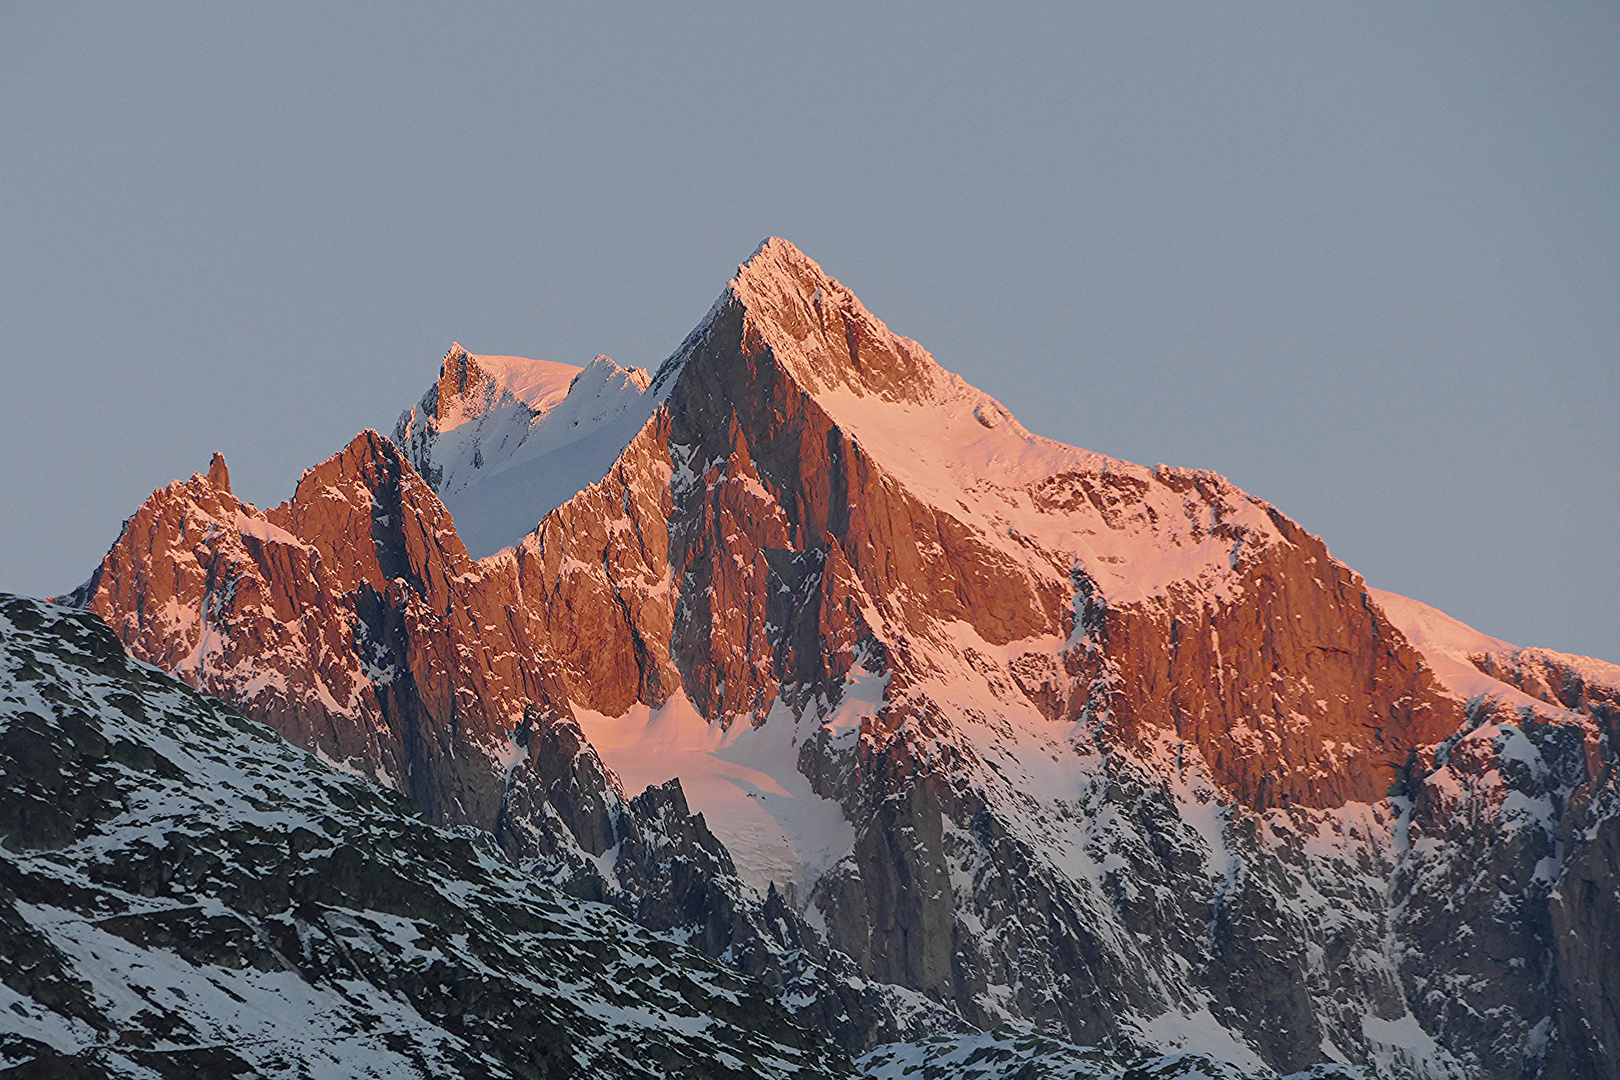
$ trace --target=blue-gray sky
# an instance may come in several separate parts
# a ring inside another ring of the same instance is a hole
[[[1498,637],[1620,660],[1620,5],[1573,4],[887,5],[83,5],[11,3],[0,9],[0,354],[8,416],[0,428],[0,588],[42,595],[78,584],[148,492],[226,452],[239,496],[267,505],[287,496],[301,471],[418,398],[452,338],[473,350],[584,363],[597,353],[648,366],[671,351],[763,235],[787,236],[855,290],[873,311],[1047,435],[1130,460],[1212,468],[1284,509],[1375,584],[1430,602]]]

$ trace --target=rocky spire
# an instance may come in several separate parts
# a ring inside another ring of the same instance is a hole
[[[437,400],[437,416],[441,423],[449,416],[457,412],[461,401],[475,391],[487,377],[477,363],[465,349],[457,343],[453,342],[441,364]]]
[[[225,494],[231,494],[231,489],[229,473],[225,458],[221,452],[217,451],[213,453],[207,476],[208,480],[218,489]]]

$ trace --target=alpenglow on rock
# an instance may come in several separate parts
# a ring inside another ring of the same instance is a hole
[[[223,467],[157,491],[74,600],[101,615],[130,649],[349,770],[407,794],[437,823],[487,830],[535,876],[620,909],[769,981],[853,1054],[898,1039],[1013,1023],[1112,1054],[1195,1052],[1251,1072],[1348,1062],[1387,1077],[1620,1077],[1614,740],[1620,670],[1598,661],[1511,647],[1367,585],[1286,515],[1210,472],[1126,463],[1031,435],[991,397],[943,369],[788,242],[771,239],[739,269],[705,319],[652,374],[599,357],[586,368],[450,350],[433,386],[387,440],[371,432],[306,474],[290,502],[264,512],[233,498]]]

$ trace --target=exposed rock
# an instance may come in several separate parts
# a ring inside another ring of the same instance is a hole
[[[1607,812],[1588,827],[1566,860],[1566,867],[1551,898],[1551,937],[1556,946],[1558,1047],[1563,1054],[1548,1054],[1548,1067],[1543,1074],[1613,1078],[1620,1075],[1620,955],[1620,810],[1613,806],[1615,793],[1612,787],[1606,792]]]
[[[127,657],[94,616],[13,597],[0,597],[0,999],[0,1069],[17,1075],[265,1077],[295,1075],[514,1077],[830,1077],[853,1071],[821,1038],[795,1025],[768,989],[599,905],[581,905],[522,875],[466,837],[430,826],[400,797],[335,772],[224,706]],[[42,807],[58,811],[51,824],[36,826]]]

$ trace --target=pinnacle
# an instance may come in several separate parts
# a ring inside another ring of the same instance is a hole
[[[752,255],[744,264],[752,263],[756,259],[763,255],[770,257],[786,259],[795,257],[808,261],[808,257],[790,241],[784,238],[776,236],[769,236],[760,241]]]
[[[442,385],[447,377],[452,381],[449,387],[441,385],[440,390],[441,394],[449,393],[453,396],[456,391],[465,388],[467,367],[472,364],[471,355],[458,342],[454,341],[441,362],[439,379]]]
[[[224,456],[221,452],[215,451],[212,456],[207,478],[212,485],[224,493],[231,494],[229,471]]]
[[[791,322],[806,305],[816,305],[825,297],[835,298],[840,307],[864,311],[855,295],[825,272],[821,266],[789,241],[778,237],[769,237],[762,242],[748,260],[739,266],[724,295],[736,298],[757,317],[763,316],[774,321],[785,317]]]

